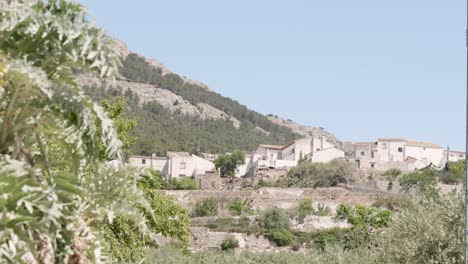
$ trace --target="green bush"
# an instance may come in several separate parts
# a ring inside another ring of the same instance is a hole
[[[220,248],[224,251],[228,251],[233,250],[238,247],[239,247],[239,241],[233,237],[232,236],[229,236],[225,237],[220,246]]]
[[[215,231],[226,232],[236,233],[257,234],[262,234],[264,230],[254,222],[253,224],[248,217],[243,217],[238,219],[230,218],[219,218],[214,221],[207,224],[207,227]]]
[[[228,252],[210,250],[192,253],[176,248],[170,246],[166,246],[162,248],[150,250],[148,257],[153,264],[218,264],[222,263],[243,264],[251,264],[255,263],[264,264],[306,263],[315,264],[335,264],[339,263],[354,264],[375,264],[375,254],[365,248],[360,248],[353,250],[345,251],[338,247],[331,246],[326,248],[323,252],[316,251],[305,253],[297,253],[285,252],[273,253],[275,252],[262,253],[242,252],[239,254],[232,254]]]
[[[314,163],[305,161],[290,169],[286,177],[279,182],[284,187],[292,187],[311,188],[335,186],[340,183],[347,183],[352,182],[355,169],[349,162],[338,160],[334,160],[327,163]]]
[[[377,263],[463,263],[463,259],[464,245],[463,241],[464,233],[464,208],[463,195],[448,195],[446,196],[440,196],[436,199],[425,199],[421,201],[414,201],[411,205],[401,210],[395,220],[382,234],[379,240],[379,244],[382,250]]]
[[[336,212],[337,218],[342,219],[348,219],[351,214],[352,208],[351,206],[345,203],[341,203],[343,204],[338,205],[336,209]]]
[[[308,216],[315,212],[314,211],[313,204],[311,199],[304,199],[300,201],[297,211],[298,217],[301,222]]]
[[[356,227],[365,227],[369,226],[377,228],[382,227],[386,227],[390,222],[392,218],[392,211],[385,209],[378,209],[362,205],[358,205],[354,207],[352,207],[346,204],[340,204],[336,210],[338,218],[343,219],[347,219],[349,223]]]
[[[250,201],[246,199],[236,198],[235,199],[230,202],[229,202],[228,206],[227,206],[231,214],[234,215],[238,216],[239,215],[252,213],[253,210],[252,209]]]
[[[189,177],[185,177],[180,179],[173,178],[163,183],[163,189],[170,190],[194,190],[198,189],[198,185],[196,181],[193,178]]]
[[[270,208],[264,211],[260,218],[263,227],[269,230],[276,229],[288,229],[289,227],[289,216],[285,210],[278,208],[274,207],[276,208]]]
[[[200,217],[209,216],[214,216],[218,215],[218,210],[219,202],[217,198],[212,197],[197,202],[195,206],[194,212],[194,216]]]
[[[408,190],[412,187],[416,187],[419,190],[424,192],[425,191],[436,184],[436,174],[434,171],[430,170],[425,170],[423,171],[419,171],[408,174],[401,177],[400,177],[399,181],[400,185],[403,189],[404,190]]]
[[[330,215],[330,209],[329,207],[319,203],[317,206],[317,209],[313,211],[313,214],[319,216],[326,216]]]
[[[291,244],[295,239],[294,235],[287,229],[285,228],[277,228],[269,230],[266,234],[266,237],[270,240],[274,242],[277,246],[286,246]]]
[[[457,184],[463,182],[465,175],[464,170],[463,172],[459,172],[454,170],[450,170],[448,171],[439,173],[438,178],[439,181],[445,184]]]

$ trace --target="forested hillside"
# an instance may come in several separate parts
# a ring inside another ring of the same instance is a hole
[[[171,73],[163,74],[162,69],[152,66],[142,57],[132,53],[124,59],[120,75],[130,81],[140,83],[147,83],[170,91],[175,94],[180,96],[195,106],[201,103],[208,104],[222,111],[240,121],[240,127],[236,128],[229,119],[203,119],[198,116],[184,114],[179,111],[174,112],[169,110],[156,101],[146,102],[142,104],[140,98],[134,92],[117,87],[105,87],[93,86],[86,89],[90,95],[99,100],[122,96],[127,97],[129,109],[128,116],[137,120],[138,124],[133,132],[137,138],[132,150],[133,154],[141,154],[148,155],[152,153],[163,155],[169,150],[178,151],[222,153],[237,150],[254,150],[260,143],[271,144],[284,144],[301,137],[289,128],[278,125],[271,121],[267,117],[249,109],[236,101],[209,90],[204,87],[187,82],[178,75]]]

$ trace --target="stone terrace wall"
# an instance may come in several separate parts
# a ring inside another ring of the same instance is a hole
[[[167,195],[173,198],[175,202],[189,209],[198,201],[207,198],[214,197],[224,203],[238,197],[252,201],[252,206],[256,208],[261,208],[278,207],[287,209],[296,207],[301,199],[311,198],[316,203],[320,203],[334,208],[338,204],[345,202],[351,204],[365,204],[369,205],[374,202],[376,195],[372,193],[356,192],[343,187],[321,188],[314,189],[310,188],[265,188],[254,190],[193,190],[189,191],[181,190],[165,190],[161,191],[162,194]]]

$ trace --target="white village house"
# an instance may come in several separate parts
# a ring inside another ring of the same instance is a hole
[[[301,159],[313,162],[325,163],[335,159],[345,159],[355,163],[357,168],[365,170],[385,171],[392,168],[396,168],[406,172],[426,167],[430,165],[443,167],[447,160],[454,161],[465,159],[465,152],[444,150],[440,145],[428,142],[409,140],[402,138],[381,138],[373,142],[365,142],[349,143],[348,149],[346,153],[325,137],[307,137],[290,142],[286,145],[269,145],[261,144],[252,154],[246,153],[245,164],[239,166],[235,173],[235,177],[256,176],[259,170],[295,167]],[[218,156],[210,153],[200,153],[202,157],[186,152],[168,152],[166,157],[146,156],[130,156],[128,163],[132,166],[148,167],[161,171],[164,177],[171,178],[189,177],[217,171],[213,162]]]
[[[152,168],[161,172],[164,177],[168,179],[173,178],[189,177],[215,171],[215,167],[213,162],[195,155],[184,152],[168,152],[166,157],[147,156],[130,156],[128,163],[132,166]]]
[[[410,171],[423,168],[431,164],[440,167],[444,165],[443,159],[444,155],[444,151],[441,146],[433,143],[420,141],[409,140],[401,138],[381,138],[374,142],[359,142],[354,144],[354,157],[358,168],[367,169],[374,169],[380,171],[384,171],[393,168],[397,168],[403,171]]]
[[[241,176],[248,174],[253,177],[259,168],[283,168],[296,166],[300,158],[314,162],[328,162],[334,159],[340,158],[344,158],[344,151],[338,148],[324,137],[308,137],[306,138],[296,140],[284,146],[278,145],[260,145],[254,153],[250,156],[246,156],[246,165],[242,166],[242,171],[235,176]]]

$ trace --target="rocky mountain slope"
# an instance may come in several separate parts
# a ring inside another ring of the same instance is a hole
[[[129,115],[138,120],[138,125],[134,132],[137,137],[136,146],[133,151],[137,154],[148,154],[156,152],[161,155],[168,150],[186,151],[223,152],[238,149],[247,151],[255,149],[259,143],[274,144],[285,144],[293,140],[304,136],[319,135],[324,135],[330,142],[339,143],[333,135],[320,129],[311,127],[306,128],[294,123],[288,122],[281,118],[267,117],[249,109],[238,102],[217,93],[203,83],[176,74],[155,59],[149,59],[130,51],[125,43],[116,40],[117,45],[124,57],[120,79],[112,83],[102,84],[86,76],[80,75],[78,80],[84,85],[92,88],[88,90],[97,100],[119,96],[129,97],[130,111]]]
[[[268,119],[273,122],[281,126],[287,127],[291,129],[292,131],[305,137],[309,137],[312,136],[316,137],[320,137],[324,136],[328,141],[332,143],[336,146],[341,147],[343,142],[338,141],[335,136],[331,133],[325,130],[324,128],[320,127],[307,126],[299,124],[289,119],[285,119],[271,114],[267,115]]]

